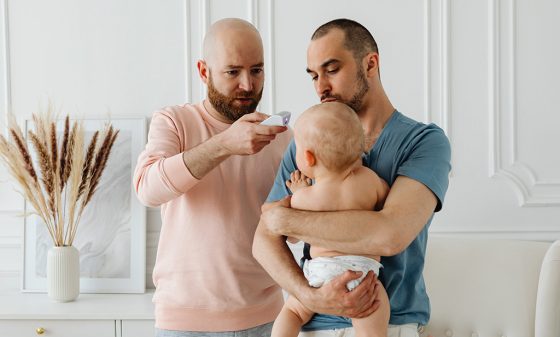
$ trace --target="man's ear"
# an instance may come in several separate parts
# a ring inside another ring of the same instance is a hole
[[[304,155],[305,160],[307,165],[310,167],[312,167],[316,165],[316,158],[313,152],[309,150],[305,150]]]
[[[365,56],[365,60],[366,72],[369,76],[376,75],[380,72],[378,71],[379,67],[379,54],[374,52],[370,52]]]
[[[209,70],[205,61],[203,60],[198,60],[197,65],[199,75],[202,81],[206,84],[207,84],[209,74]]]

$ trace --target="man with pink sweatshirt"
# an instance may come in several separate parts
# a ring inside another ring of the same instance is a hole
[[[207,98],[201,103],[167,107],[153,114],[146,148],[139,157],[134,177],[136,192],[142,203],[152,207],[161,206],[162,225],[153,277],[156,288],[154,297],[157,337],[176,336],[269,336],[272,323],[284,304],[281,289],[252,257],[251,250],[254,235],[260,216],[260,206],[264,203],[275,178],[276,172],[291,135],[286,127],[259,125],[268,116],[255,111],[262,94],[264,79],[263,47],[259,33],[250,23],[237,19],[223,19],[212,25],[204,39],[203,58],[197,64],[199,75],[208,88]]]

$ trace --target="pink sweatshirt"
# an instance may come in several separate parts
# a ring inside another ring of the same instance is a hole
[[[276,139],[257,154],[249,156],[231,156],[200,180],[192,176],[183,161],[181,153],[227,129],[230,125],[214,119],[200,104],[168,107],[153,114],[146,148],[139,157],[134,176],[134,182],[138,198],[147,206],[161,206],[162,225],[153,277],[156,290],[154,295],[156,327],[161,329],[191,331],[231,331],[245,329],[273,321],[281,309],[283,302],[281,290],[252,256],[251,252],[254,233],[260,217],[260,207],[264,203],[272,184],[283,153],[292,135],[291,130],[277,135]]]

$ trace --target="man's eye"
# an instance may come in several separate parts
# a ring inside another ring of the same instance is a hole
[[[337,68],[333,69],[327,70],[327,73],[332,74],[336,73],[336,72],[340,69]]]
[[[238,74],[238,70],[229,70],[225,72],[227,73],[226,74],[233,76],[237,75]]]
[[[260,74],[264,71],[263,70],[262,68],[257,68],[253,69],[250,71],[254,74]]]
[[[311,77],[312,81],[316,81],[318,78],[318,76],[316,75],[312,76]]]

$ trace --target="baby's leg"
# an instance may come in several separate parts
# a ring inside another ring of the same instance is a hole
[[[299,302],[294,296],[290,296],[287,300],[273,325],[271,337],[297,337],[301,328],[306,322],[310,320],[313,315],[313,313]]]
[[[390,313],[390,306],[387,294],[380,282],[377,284],[381,287],[379,293],[380,307],[372,314],[366,317],[357,319],[352,319],[352,323],[354,328],[356,337],[387,337],[388,324]]]

